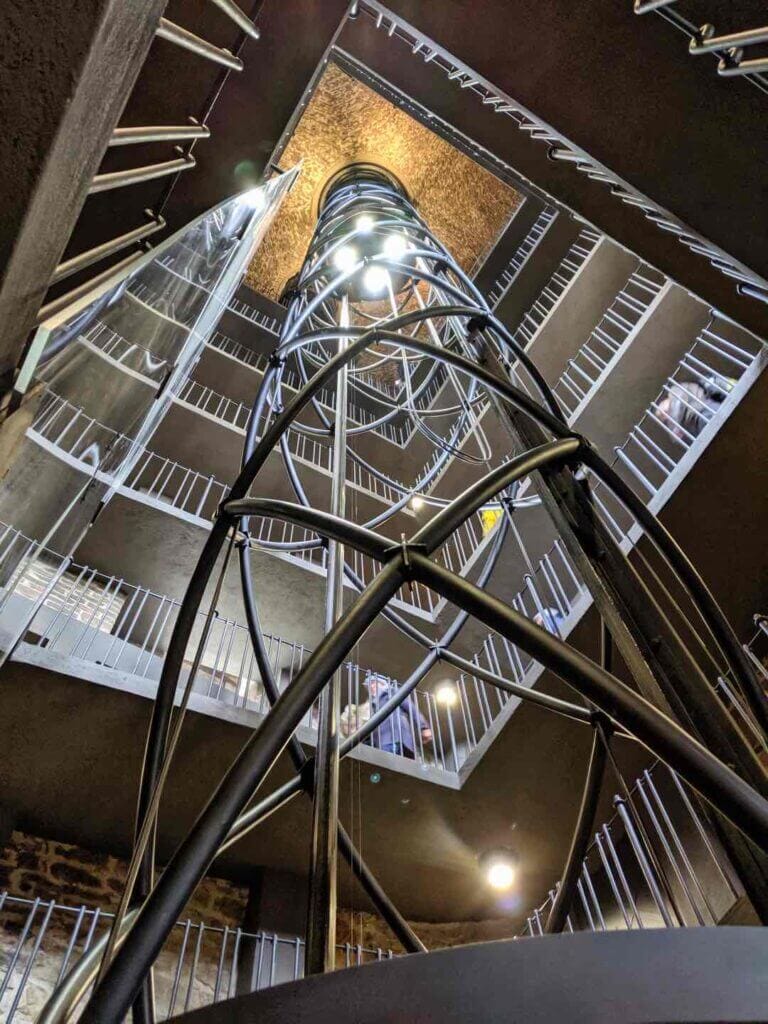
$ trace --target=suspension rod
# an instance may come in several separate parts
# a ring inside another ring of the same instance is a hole
[[[180,141],[196,139],[206,139],[210,137],[210,131],[206,126],[194,123],[186,125],[119,127],[114,132],[109,143],[109,147],[117,147],[129,145],[162,141]]]
[[[241,71],[244,67],[242,61],[228,50],[215,45],[174,23],[165,18],[161,18],[157,32],[157,36],[191,52],[236,71]]]
[[[259,40],[261,34],[259,28],[250,20],[233,0],[210,0],[221,10],[244,32],[254,40]]]
[[[188,170],[196,165],[195,159],[190,155],[182,155],[177,158],[159,163],[118,171],[99,174],[94,177],[88,191],[92,194],[132,185]]]
[[[53,274],[51,281],[52,285],[100,261],[108,256],[144,239],[161,230],[167,225],[163,217],[154,215],[151,210],[145,210],[146,215],[150,218],[149,222],[88,250],[60,263]]]

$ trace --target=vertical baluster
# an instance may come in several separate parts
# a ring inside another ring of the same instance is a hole
[[[636,921],[638,928],[643,929],[644,925],[633,895],[630,888],[622,866],[617,854],[608,825],[604,825],[602,829],[603,838],[606,844],[614,869],[619,880],[626,900],[631,910],[631,916],[627,920],[627,927],[631,929],[631,920]]]
[[[233,945],[228,993],[230,999],[234,997],[236,991],[238,972],[238,965],[237,961],[241,942],[242,931],[239,926],[235,932],[235,939]]]
[[[11,1024],[18,1008],[33,967],[49,924],[56,902],[52,899],[48,902],[46,910],[21,978],[18,984],[15,996],[8,1011],[5,1024]]]
[[[636,784],[637,790],[652,826],[658,837],[668,861],[687,899],[699,925],[704,925],[705,921],[687,883],[659,820],[645,790],[643,783],[645,779],[638,779]]]
[[[191,920],[187,919],[183,926],[183,934],[175,972],[166,1016],[170,1018],[174,1015],[174,1011],[183,968],[183,964],[187,946],[191,925]]]
[[[19,937],[7,962],[5,977],[0,985],[0,1001],[1,1001],[8,987],[17,964],[23,947],[31,928],[41,902],[40,897],[34,899],[23,926],[20,932]]]
[[[672,927],[673,923],[657,880],[649,862],[648,856],[641,842],[624,799],[620,797],[614,797],[614,803],[624,826],[629,841],[649,889],[652,898],[662,918],[666,927]]]
[[[62,962],[59,969],[54,988],[58,987],[67,972],[68,965],[75,947],[86,912],[86,907],[84,904],[79,907],[74,925],[73,925]]]
[[[204,924],[200,921],[197,925],[198,933],[195,945],[192,963],[190,969],[189,977],[184,1005],[184,1013],[188,1012],[190,1008],[196,974],[199,962],[204,933]]]
[[[218,960],[216,976],[214,986],[213,1003],[219,1002],[221,993],[224,967],[226,951],[230,930],[228,926],[224,926]]]

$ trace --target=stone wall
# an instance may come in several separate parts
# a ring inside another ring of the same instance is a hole
[[[16,831],[0,856],[0,893],[9,893],[0,911],[0,986],[9,967],[10,981],[0,1003],[0,1021],[6,1021],[14,1007],[14,1024],[33,1024],[55,986],[74,934],[75,940],[68,966],[72,966],[87,945],[104,934],[109,921],[100,916],[116,908],[127,866],[120,858]],[[253,939],[237,937],[245,916],[249,890],[209,876],[200,884],[157,962],[154,973],[159,1013],[164,1017],[175,995],[174,1014],[212,1003],[216,990],[220,999],[239,992],[254,982],[253,963],[274,964],[272,938],[264,939],[263,951]],[[383,921],[374,914],[339,910],[337,940],[354,948],[338,953],[338,967],[355,962],[357,944],[368,950],[403,951]],[[508,920],[478,922],[436,923],[414,922],[413,927],[427,947],[432,949],[509,936]],[[280,945],[279,965],[272,981],[291,980],[295,959],[291,942]],[[259,967],[259,985],[270,984],[269,969]],[[240,951],[239,973],[232,969]],[[24,980],[31,954],[35,957]],[[35,953],[38,936],[42,939]]]
[[[0,984],[10,966],[12,976],[0,1003],[0,1020],[6,1021],[15,1002],[14,1024],[33,1024],[56,983],[73,934],[76,940],[70,966],[74,963],[93,933],[91,942],[105,933],[107,922],[92,912],[115,910],[127,868],[124,861],[107,854],[99,854],[68,844],[15,832],[0,856],[0,891],[10,894],[0,912]],[[158,1006],[163,1015],[176,989],[175,1013],[211,1003],[219,976],[221,996],[227,993],[233,980],[232,963],[235,952],[235,930],[243,921],[248,892],[222,879],[205,878],[182,914],[193,924],[176,928],[161,954],[154,972]],[[49,909],[51,900],[74,910]],[[25,982],[24,976],[32,954],[34,958]],[[218,971],[224,944],[223,971]],[[79,907],[87,907],[79,922]],[[41,943],[35,954],[35,943],[42,934]],[[12,897],[31,901],[24,904]],[[35,910],[34,900],[42,901]]]
[[[126,871],[126,862],[109,854],[101,854],[73,845],[13,831],[10,842],[0,854],[0,891],[7,890],[11,895],[33,897],[75,905],[85,904],[108,912],[116,907],[122,889]],[[222,879],[206,878],[197,889],[181,917],[204,921],[207,925],[237,927],[242,921],[249,892]]]

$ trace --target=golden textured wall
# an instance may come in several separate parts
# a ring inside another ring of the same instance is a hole
[[[464,269],[470,270],[490,249],[521,200],[521,195],[397,107],[332,64],[328,66],[280,160],[285,169],[302,162],[301,173],[253,261],[246,279],[251,287],[276,300],[288,279],[299,270],[313,231],[320,191],[332,173],[353,162],[372,162],[389,169],[401,181],[427,223]]]

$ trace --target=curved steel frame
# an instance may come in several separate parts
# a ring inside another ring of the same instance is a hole
[[[134,863],[141,863],[134,900],[144,904],[115,925],[115,943],[104,957],[104,971],[80,1019],[88,1024],[122,1021],[181,909],[215,857],[293,797],[312,790],[316,759],[306,759],[294,735],[299,723],[372,621],[381,614],[426,651],[407,681],[366,724],[336,747],[343,758],[377,728],[440,659],[460,667],[468,665],[450,647],[471,614],[567,682],[587,705],[529,691],[495,673],[471,667],[486,682],[592,727],[608,723],[630,734],[671,767],[759,850],[768,852],[768,805],[765,773],[727,714],[714,712],[724,743],[710,751],[698,705],[687,708],[684,728],[610,672],[492,596],[484,588],[496,564],[519,482],[534,473],[543,499],[548,487],[567,506],[568,494],[589,506],[589,486],[575,472],[587,468],[633,515],[690,598],[702,623],[760,725],[768,726],[766,701],[738,642],[717,603],[673,539],[584,438],[570,431],[553,393],[473,285],[423,223],[412,206],[391,184],[371,178],[343,183],[329,194],[290,305],[283,332],[255,399],[240,472],[218,514],[188,586],[166,656],[150,726],[139,804],[146,842],[135,850]],[[475,431],[478,403],[492,401],[503,415],[541,437],[448,502],[435,501],[436,515],[410,537],[396,540],[376,532],[436,477],[432,466],[409,487],[380,472],[349,450],[349,459],[371,469],[401,497],[369,522],[358,524],[311,506],[286,442],[288,428],[318,432],[297,418],[312,409],[327,432],[332,428],[317,395],[343,373],[350,389],[383,406],[367,430],[402,416],[436,447],[435,464],[441,467],[460,450],[462,433]],[[153,879],[152,849],[158,791],[168,763],[174,699],[194,620],[227,538],[237,544],[244,603],[255,656],[272,708],[227,772],[157,883]],[[343,568],[351,584],[363,593],[333,626],[286,689],[280,694],[266,655],[250,571],[248,522],[255,515],[282,520],[314,532],[316,540],[279,545],[291,551],[330,543],[351,548],[382,566],[366,588],[347,564]],[[466,519],[490,503],[505,513],[476,585],[430,558]],[[402,585],[419,581],[456,606],[457,614],[436,644],[388,605]],[[328,807],[321,806],[315,820],[335,838],[372,899],[408,949],[424,948],[382,891]],[[597,737],[596,743],[574,838],[549,930],[561,927],[573,893],[575,863],[592,816],[604,758]],[[396,260],[375,252],[336,272],[333,259],[343,245],[364,241],[356,220],[362,212],[374,218],[373,239],[401,231],[410,247]],[[382,316],[359,309],[356,324],[341,323],[338,312],[371,265],[387,271],[389,312]],[[418,399],[438,371],[456,382],[459,401],[447,410],[456,417],[445,438],[430,426]],[[281,450],[296,502],[248,496],[272,450]],[[377,391],[362,379],[366,366],[359,359],[375,344],[378,365],[391,361],[404,370],[406,381],[394,398]],[[246,810],[277,757],[288,746],[297,776]],[[46,1021],[66,1019],[102,951],[97,952],[64,997],[54,997]],[[288,360],[298,365],[305,386],[285,404],[282,379]],[[707,687],[702,673],[694,674],[693,687]],[[411,376],[424,368],[424,379],[413,388]],[[586,550],[584,558],[597,562],[601,555]],[[683,644],[671,629],[671,644]]]

